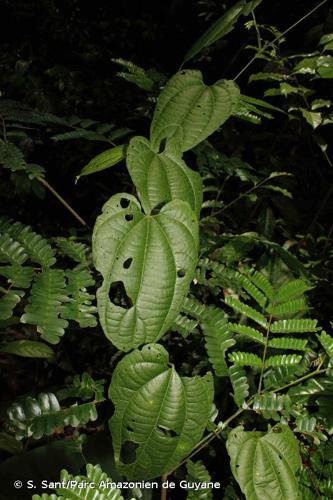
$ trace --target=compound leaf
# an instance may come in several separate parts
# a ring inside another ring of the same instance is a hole
[[[187,474],[186,479],[187,483],[199,483],[203,484],[213,481],[208,471],[202,461],[193,462],[191,459],[186,462]],[[207,488],[207,489],[204,488],[199,490],[189,489],[187,495],[187,500],[212,500],[212,493],[211,489]]]
[[[298,484],[295,474],[301,465],[301,460],[297,441],[289,427],[284,425],[278,425],[266,433],[253,431],[244,431],[242,427],[237,427],[230,432],[227,443],[227,448],[231,461],[232,472],[246,498],[252,500],[267,498],[271,500],[280,500],[284,498],[298,498]]]
[[[149,344],[126,355],[117,365],[110,385],[109,396],[115,406],[115,412],[109,423],[112,435],[116,462],[123,473],[130,479],[150,479],[169,472],[190,452],[200,439],[208,423],[213,399],[212,375],[209,373],[203,377],[179,377],[173,365],[168,364],[168,353],[160,344]],[[121,457],[126,454],[126,446],[132,450],[132,455],[128,456],[125,464]]]
[[[183,70],[172,77],[165,86],[158,99],[150,130],[152,149],[158,153],[162,141],[172,139],[176,141],[177,148],[181,151],[187,151],[204,140],[221,126],[231,115],[239,99],[239,89],[233,81],[221,80],[210,86],[206,86],[203,81],[201,72],[197,70]]]
[[[116,483],[102,471],[99,465],[93,465],[88,463],[86,466],[86,475],[81,475],[75,476],[62,469],[60,476],[60,481],[57,482],[60,486],[54,489],[59,496],[52,494],[33,495],[31,500],[62,500],[66,499],[99,500],[124,500],[120,490],[116,487]],[[87,485],[84,487],[81,485]]]
[[[97,322],[95,316],[92,314],[98,311],[96,307],[91,304],[95,297],[87,292],[85,288],[93,286],[95,282],[90,273],[87,269],[81,269],[77,270],[66,270],[66,276],[68,280],[68,284],[66,288],[66,293],[70,298],[70,302],[66,302],[62,307],[61,315],[63,319],[74,320],[83,328],[96,326]]]
[[[229,375],[230,379],[234,392],[234,400],[238,407],[242,406],[249,394],[249,386],[245,370],[241,366],[233,365],[229,369]]]
[[[33,437],[39,440],[43,435],[52,435],[57,427],[63,428],[68,425],[75,427],[97,419],[97,412],[94,402],[78,405],[76,404],[68,408],[61,409],[57,397],[52,393],[41,393],[35,398],[29,396],[21,403],[15,403],[9,407],[7,412],[9,420],[9,429],[14,432],[17,439],[22,439],[26,437]]]
[[[154,152],[148,140],[143,137],[137,137],[131,138],[127,153],[127,168],[136,187],[140,201],[146,214],[150,213],[153,208],[174,199],[178,199],[188,202],[194,212],[199,216],[202,202],[202,181],[199,174],[191,170],[179,156],[175,155],[172,151],[167,149],[161,153]]]
[[[234,337],[231,330],[230,330],[228,322],[224,314],[221,310],[217,310],[208,315],[207,319],[203,321],[202,326],[206,342],[205,345],[209,359],[214,368],[217,376],[228,376],[228,367],[225,360],[226,351],[235,344]]]
[[[21,322],[38,326],[37,329],[43,339],[53,344],[58,343],[65,330],[68,325],[67,321],[59,317],[62,310],[62,303],[68,301],[68,297],[65,294],[65,280],[64,271],[57,269],[46,269],[36,277],[32,287],[29,302],[25,308],[25,312],[21,318]]]
[[[126,194],[114,195],[104,206],[102,215],[97,218],[93,235],[93,254],[95,267],[103,276],[103,283],[97,294],[97,303],[100,320],[105,334],[119,349],[127,351],[144,343],[158,340],[172,325],[180,311],[194,273],[197,258],[198,244],[198,221],[187,203],[180,200],[174,200],[165,205],[157,215],[145,215],[141,212],[139,203],[134,197]]]

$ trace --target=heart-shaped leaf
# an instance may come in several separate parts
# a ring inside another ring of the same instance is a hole
[[[180,377],[175,370],[174,366],[169,364],[168,353],[163,347],[157,344],[150,344],[125,356],[118,364],[113,375],[109,395],[115,406],[115,411],[110,423],[116,462],[121,470],[129,479],[150,479],[171,471],[190,452],[200,439],[208,423],[213,397],[213,386],[211,372],[202,377]]]
[[[227,448],[231,461],[231,468],[234,476],[239,484],[242,491],[248,500],[254,500],[265,498],[272,500],[280,500],[284,498],[298,499],[298,485],[295,474],[301,463],[298,443],[292,431],[285,425],[278,425],[266,433],[254,431],[244,431],[242,426],[232,430],[227,441]]]
[[[137,189],[139,198],[142,204],[144,210],[147,214],[155,207],[161,204],[175,199],[179,199],[188,202],[191,207],[198,216],[199,214],[202,202],[202,181],[200,175],[190,169],[178,155],[174,155],[171,151],[167,149],[162,153],[157,153],[152,150],[149,141],[142,137],[134,137],[130,142],[127,153],[127,167],[133,182]]]
[[[240,94],[239,89],[233,81],[221,80],[210,86],[204,84],[201,72],[196,70],[183,70],[172,77],[168,82],[159,97],[152,122],[150,131],[152,148],[155,152],[159,151],[161,142],[165,139],[173,139],[177,144],[180,151],[187,151],[205,139],[227,120],[236,108]]]
[[[187,203],[180,200],[174,200],[165,205],[157,215],[144,215],[138,202],[133,196],[121,193],[112,197],[103,208],[103,213],[97,218],[93,235],[93,254],[95,267],[103,275],[103,283],[97,294],[97,303],[100,320],[105,334],[119,349],[127,351],[144,343],[156,341],[171,327],[181,308],[193,276],[197,259],[198,245],[198,224],[196,216]]]

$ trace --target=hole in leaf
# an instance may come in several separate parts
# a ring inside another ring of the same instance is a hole
[[[185,277],[186,271],[184,269],[180,269],[177,271],[177,275],[180,279],[181,278]]]
[[[132,432],[135,430],[129,425],[128,424],[126,428],[128,432]]]
[[[171,429],[167,428],[163,426],[157,426],[157,430],[162,433],[165,437],[171,437],[169,438],[177,437],[177,433]]]
[[[109,298],[112,303],[116,305],[125,309],[130,309],[133,305],[133,304],[130,298],[127,294],[125,288],[124,283],[121,281],[116,281],[111,283],[109,293]]]
[[[152,208],[151,213],[151,215],[158,215],[163,207],[166,205],[167,201],[162,201],[164,202],[160,202],[159,204]]]
[[[197,108],[201,108],[201,105],[199,104],[198,103]]]
[[[133,258],[129,257],[131,258],[127,258],[123,263],[123,268],[128,269],[130,266],[133,260]]]
[[[164,149],[165,151],[166,143],[166,139],[162,139],[159,146],[159,150],[158,152],[159,154],[163,153]]]
[[[120,206],[124,209],[128,207],[130,203],[130,201],[129,200],[125,198],[121,198],[120,201]]]
[[[138,444],[131,441],[125,441],[122,445],[120,454],[120,458],[123,464],[130,464],[136,461],[136,451],[139,446]]]
[[[126,214],[125,216],[125,220],[128,221],[134,220],[133,219],[133,214]]]

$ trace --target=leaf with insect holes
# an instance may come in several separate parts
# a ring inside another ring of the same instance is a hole
[[[254,500],[266,498],[271,500],[294,499],[298,499],[298,483],[295,475],[301,464],[301,459],[297,441],[292,431],[286,425],[280,425],[273,428],[268,432],[246,431],[240,426],[230,432],[227,442],[227,448],[231,461],[232,472],[246,498],[250,500]]]
[[[103,275],[103,282],[97,293],[97,303],[99,316],[105,335],[121,350],[127,351],[144,343],[157,341],[173,324],[182,306],[194,273],[198,249],[198,223],[195,215],[187,203],[179,200],[174,200],[165,205],[157,215],[144,215],[138,202],[133,196],[121,193],[114,196],[104,205],[102,214],[97,218],[93,235],[93,255],[95,267]]]
[[[118,364],[114,372],[109,392],[109,396],[115,406],[115,412],[110,421],[110,425],[116,462],[122,472],[130,479],[150,479],[169,472],[178,465],[200,440],[209,420],[213,397],[213,381],[211,372],[202,377],[180,377],[173,366],[169,362],[168,352],[160,344],[149,344],[126,355]]]

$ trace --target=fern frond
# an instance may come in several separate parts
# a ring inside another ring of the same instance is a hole
[[[198,321],[191,319],[186,316],[182,314],[179,314],[176,318],[172,327],[172,329],[176,331],[182,335],[185,339],[189,334],[193,333],[198,325]]]
[[[264,294],[267,297],[271,300],[274,296],[274,291],[273,287],[266,277],[261,273],[258,271],[254,271],[249,277],[249,278],[257,288],[259,288]]]
[[[307,291],[311,290],[312,287],[310,286],[304,281],[300,279],[295,279],[297,280],[292,280],[282,284],[275,294],[274,301],[276,303],[286,302],[301,296]]]
[[[218,310],[211,314],[210,314],[202,324],[202,327],[206,342],[205,345],[209,359],[215,371],[217,376],[228,376],[228,367],[225,360],[226,351],[235,344],[232,333],[229,328],[227,319],[226,319],[222,310]]]
[[[308,341],[304,339],[300,339],[289,337],[281,337],[277,338],[269,339],[268,343],[268,347],[273,348],[287,350],[306,350],[307,343]]]
[[[9,227],[8,233],[23,246],[28,256],[31,260],[40,264],[44,267],[51,267],[56,262],[55,253],[48,241],[32,230],[30,226],[26,226],[18,222],[16,222]]]
[[[230,361],[236,365],[241,366],[246,366],[262,368],[262,360],[258,355],[251,353],[243,352],[237,351],[239,352],[233,352],[228,355]]]
[[[233,388],[234,394],[234,400],[238,407],[241,407],[244,403],[249,394],[249,386],[245,370],[241,366],[233,365],[229,369],[229,375],[231,383]]]
[[[86,244],[76,241],[72,238],[56,237],[55,241],[57,245],[63,254],[69,257],[76,262],[80,263],[84,265],[88,265],[89,258],[88,256],[89,252],[89,248]]]
[[[78,270],[66,270],[66,276],[68,280],[68,284],[66,288],[66,294],[70,297],[71,301],[63,304],[61,312],[62,318],[69,320],[75,320],[83,328],[96,326],[97,321],[94,315],[98,308],[92,305],[92,301],[95,297],[91,294],[87,293],[86,288],[93,286],[95,282],[90,273],[87,269],[80,269]]]
[[[330,359],[333,359],[333,338],[324,331],[322,331],[320,335],[317,335],[319,341],[326,352]]]
[[[10,263],[16,265],[21,265],[27,260],[28,256],[24,248],[20,243],[16,241],[7,233],[2,233],[4,234],[0,234],[0,262]]]
[[[86,464],[86,475],[82,475],[76,476],[69,474],[66,470],[62,470],[60,476],[60,480],[55,483],[61,485],[55,489],[56,493],[62,496],[43,494],[42,496],[38,495],[33,495],[31,500],[67,500],[71,499],[94,500],[124,500],[120,490],[116,487],[117,483],[115,482],[102,471],[99,465]],[[83,488],[82,485],[88,485]]]
[[[276,355],[268,357],[265,361],[265,366],[266,368],[270,367],[274,367],[289,366],[297,365],[301,362],[302,358],[302,356],[301,355],[291,354],[284,354],[282,355]]]
[[[97,417],[96,407],[94,402],[71,406],[62,410],[56,397],[53,393],[41,393],[35,398],[29,396],[21,403],[14,403],[7,411],[9,421],[8,424],[11,432],[15,433],[16,438],[20,440],[26,437],[32,437],[39,439],[44,436],[53,434],[56,428],[62,428],[68,425],[75,427],[86,424],[89,421],[95,421]]]
[[[300,333],[315,332],[321,329],[317,327],[317,320],[307,319],[286,319],[284,320],[279,320],[272,323],[270,331],[273,333]]]
[[[298,313],[303,312],[307,309],[306,302],[304,298],[292,300],[275,305],[276,304],[269,304],[266,310],[268,313],[275,317],[292,316]]]
[[[233,323],[229,323],[229,327],[232,332],[238,333],[245,336],[250,339],[263,345],[265,345],[265,338],[263,334],[257,330],[253,328],[246,325],[239,324]]]
[[[257,323],[267,329],[268,325],[266,318],[263,315],[253,308],[242,302],[240,300],[230,296],[226,296],[224,300],[226,304],[234,309],[238,312],[253,320]]]
[[[0,267],[0,276],[4,276],[13,287],[22,288],[29,288],[35,273],[34,269],[31,267],[26,267],[15,265],[10,266],[4,266]]]
[[[245,290],[259,305],[259,306],[263,308],[265,306],[267,299],[265,295],[245,276],[240,274],[237,275],[237,276],[242,286]]]
[[[201,460],[196,462],[189,460],[186,462],[187,474],[187,478],[186,476],[187,483],[199,483],[204,484],[209,482],[212,480],[210,475],[208,471]],[[187,500],[210,500],[213,498],[211,489],[207,488],[208,489],[201,489],[197,490],[189,489],[187,495]]]
[[[65,291],[65,279],[63,270],[46,269],[36,277],[32,287],[28,305],[25,308],[25,312],[21,318],[21,322],[36,325],[38,331],[43,339],[53,344],[59,343],[60,337],[64,334],[64,328],[68,327],[68,322],[60,317],[62,310],[62,303],[68,301],[68,298],[64,295]]]
[[[20,301],[23,296],[24,296],[24,292],[20,290],[7,290],[0,298],[0,320],[7,320],[13,316],[13,311],[15,307]]]
[[[26,169],[26,165],[27,165],[22,152],[17,146],[10,142],[4,142],[0,140],[0,164],[14,172]]]

